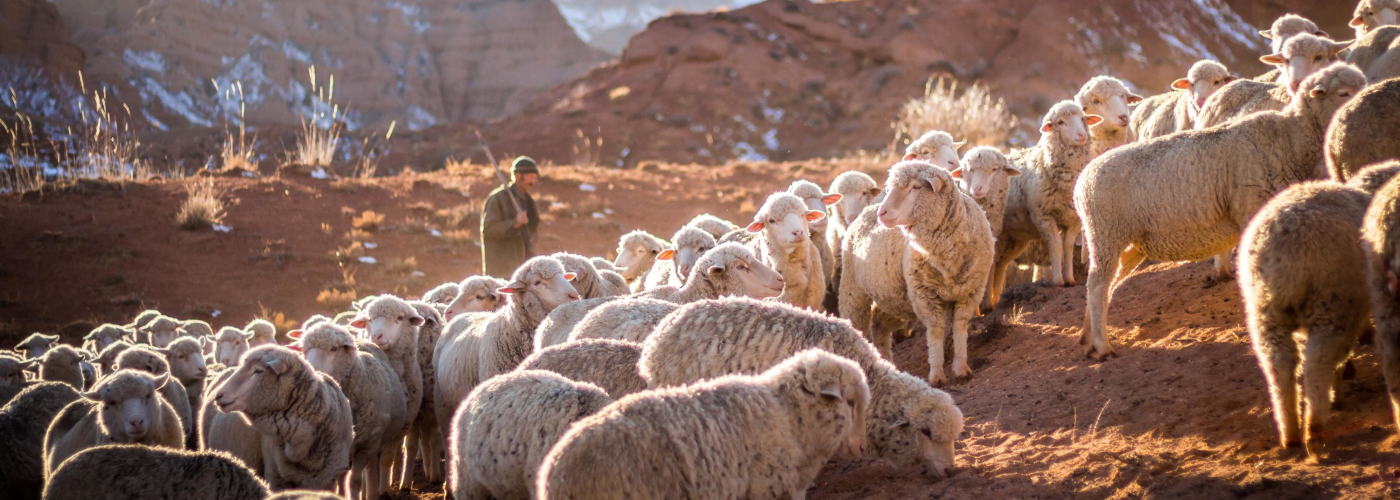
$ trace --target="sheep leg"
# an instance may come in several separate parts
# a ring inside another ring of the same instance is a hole
[[[1048,218],[1043,218],[1034,221],[1043,242],[1048,250],[1050,261],[1051,280],[1055,286],[1065,286],[1063,267],[1063,258],[1065,254],[1063,247],[1064,239],[1057,224]]]
[[[1284,447],[1296,446],[1302,442],[1299,420],[1298,389],[1296,370],[1299,362],[1298,349],[1292,337],[1292,329],[1262,319],[1250,318],[1250,326],[1254,348],[1268,384],[1272,408],[1280,435],[1280,442]]]
[[[1388,394],[1392,408],[1392,418],[1400,428],[1400,329],[1390,328],[1386,322],[1378,321],[1375,337],[1376,349],[1380,354],[1381,370],[1385,380]]]
[[[1007,242],[1006,246],[998,245],[1001,250],[995,257],[993,275],[983,305],[983,310],[990,313],[1000,300],[1005,284],[1007,269],[1026,249],[1030,245],[1031,241],[1016,241],[1012,240]]]
[[[953,336],[954,352],[952,366],[953,375],[960,380],[970,379],[973,375],[968,362],[967,342],[968,336],[968,326],[970,319],[974,316],[976,307],[975,302],[968,301],[955,304],[953,308]]]
[[[1214,275],[1217,281],[1228,281],[1234,279],[1233,259],[1231,255],[1233,249],[1217,254],[1214,258]]]
[[[434,430],[424,438],[424,442],[422,446],[422,458],[428,482],[436,484],[443,480],[442,463],[442,454],[444,447],[444,439]]]
[[[1110,297],[1124,281],[1133,274],[1139,265],[1146,260],[1146,254],[1134,245],[1130,245],[1120,254],[1119,265],[1115,272],[1114,279],[1110,287]]]
[[[1062,279],[1067,286],[1072,286],[1076,285],[1074,277],[1075,248],[1074,243],[1078,238],[1079,234],[1078,223],[1068,227],[1062,233],[1063,239],[1062,252],[1063,250],[1062,267]]]
[[[1091,345],[1087,355],[1092,358],[1103,359],[1114,354],[1106,339],[1106,313],[1110,300],[1110,286],[1120,263],[1122,246],[1115,247],[1107,245],[1100,247],[1091,237],[1090,244],[1095,246],[1091,249],[1091,261],[1086,293],[1087,297],[1085,325],[1081,335],[1080,343]]]
[[[911,300],[912,304],[917,316],[926,329],[926,337],[928,353],[929,375],[929,384],[938,387],[946,385],[948,381],[943,371],[944,351],[944,343],[946,334],[947,312],[947,307],[940,303],[932,304],[922,300]]]
[[[420,429],[415,425],[409,429],[404,441],[402,449],[402,455],[395,460],[395,471],[399,473],[393,478],[397,480],[397,487],[402,488],[411,487],[414,476],[414,458],[418,456],[420,452]],[[423,463],[426,465],[426,459]]]
[[[1310,325],[1303,358],[1303,395],[1307,404],[1306,429],[1303,439],[1309,457],[1315,461],[1319,459],[1322,448],[1321,440],[1325,425],[1330,415],[1332,401],[1339,368],[1349,356],[1350,352],[1349,336],[1342,332],[1342,327],[1332,323]]]
[[[395,460],[400,458],[400,440],[392,440],[393,444],[382,449],[378,457],[371,459],[371,468],[374,472],[371,480],[377,483],[375,489],[371,490],[371,500],[377,500],[379,496],[386,493],[391,489],[393,477],[392,472]]]

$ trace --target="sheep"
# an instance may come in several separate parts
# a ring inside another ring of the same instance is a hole
[[[276,332],[276,327],[269,321],[262,319],[255,319],[245,326],[244,333],[249,334],[248,341],[250,349],[265,345],[277,345]]]
[[[633,342],[641,342],[649,335],[656,324],[665,316],[679,307],[676,303],[662,300],[645,298],[614,300],[593,310],[578,323],[568,336],[568,341],[594,338],[623,340]]]
[[[1362,330],[1367,329],[1371,306],[1364,283],[1366,258],[1360,243],[1360,231],[1370,198],[1368,193],[1329,181],[1314,181],[1292,185],[1267,202],[1250,221],[1242,236],[1239,254],[1239,280],[1253,347],[1269,389],[1274,416],[1283,447],[1304,444],[1309,456],[1316,459],[1320,450],[1319,438],[1331,411],[1333,389],[1343,363],[1348,360]],[[1307,406],[1305,433],[1299,428],[1299,386]],[[1307,339],[1300,345],[1294,335]]]
[[[1353,17],[1348,24],[1355,29],[1356,38],[1360,39],[1380,27],[1400,24],[1400,0],[1361,0],[1354,10]]]
[[[656,261],[668,261],[670,265],[653,266],[645,279],[644,291],[666,286],[680,286],[685,283],[695,262],[703,254],[716,246],[717,242],[709,233],[699,228],[684,226],[673,235],[671,241],[672,248],[663,251],[655,257]],[[597,297],[582,297],[586,299]]]
[[[536,351],[521,363],[517,370],[543,370],[553,372],[571,380],[593,384],[604,390],[614,400],[647,389],[647,382],[640,375],[638,364],[642,351],[642,345],[638,343],[611,339],[583,339],[571,341]]]
[[[874,338],[881,353],[891,360],[890,332],[871,329],[871,303],[887,315],[907,320],[917,319],[926,327],[931,384],[939,385],[947,382],[942,366],[945,325],[952,314],[954,346],[953,372],[956,377],[971,377],[966,350],[967,325],[983,298],[994,255],[993,234],[977,203],[954,187],[950,172],[921,161],[904,161],[891,168],[886,184],[886,199],[877,207],[868,207],[851,227],[843,248],[844,270],[840,301],[841,315]]]
[[[1184,132],[1127,148],[1094,160],[1082,173],[1074,189],[1074,206],[1085,225],[1090,257],[1085,327],[1080,342],[1090,344],[1089,356],[1100,359],[1114,354],[1108,343],[1105,319],[1111,290],[1146,258],[1170,261],[1198,259],[1227,252],[1238,243],[1239,233],[1264,202],[1293,183],[1321,177],[1323,133],[1333,114],[1366,84],[1364,76],[1353,67],[1338,63],[1308,78],[1293,103],[1281,112],[1262,112],[1216,128]]]
[[[42,493],[44,499],[124,500],[145,499],[261,500],[269,493],[268,485],[245,466],[226,454],[221,452],[172,450],[126,445],[110,445],[87,450],[76,455],[56,470]]]
[[[123,326],[134,332],[138,330],[142,326],[163,315],[161,312],[155,309],[146,309],[139,313],[134,317],[132,323]]]
[[[826,240],[827,219],[829,219],[828,206],[838,203],[841,198],[841,194],[824,192],[817,184],[804,180],[797,180],[790,185],[787,192],[801,198],[809,209],[828,213],[827,217],[809,223],[810,238],[819,258],[823,272],[824,283],[829,283],[835,268],[835,263],[834,253]]]
[[[1392,26],[1386,26],[1372,31],[1363,37],[1358,37],[1350,48],[1346,57],[1347,62],[1356,66],[1366,75],[1370,83],[1377,83],[1400,76],[1400,27]]]
[[[732,375],[683,387],[659,390],[630,396],[575,424],[559,440],[540,467],[538,490],[540,499],[593,498],[802,498],[826,462],[842,448],[848,455],[860,455],[864,446],[864,429],[871,396],[864,372],[852,361],[815,349],[800,352],[759,375]]]
[[[248,351],[250,347],[248,343],[249,337],[245,332],[237,328],[225,326],[214,336],[209,339],[215,344],[214,361],[228,367],[238,366],[242,355]]]
[[[1285,41],[1282,51],[1261,57],[1260,61],[1280,67],[1281,73],[1276,83],[1286,86],[1290,95],[1296,94],[1303,81],[1312,74],[1325,68],[1337,59],[1339,53],[1351,45],[1351,42],[1335,42],[1327,38],[1308,34],[1298,34]]]
[[[1332,179],[1345,183],[1365,166],[1393,159],[1400,159],[1400,143],[1396,139],[1394,131],[1396,126],[1400,124],[1400,80],[1391,80],[1367,87],[1339,109],[1326,132],[1325,151],[1328,171]]]
[[[157,348],[164,348],[176,339],[185,335],[182,322],[168,316],[161,315],[141,326],[138,335],[138,343],[145,343]]]
[[[1391,160],[1386,162],[1365,167],[1347,180],[1347,185],[1365,192],[1372,196],[1400,172],[1400,160]]]
[[[585,299],[617,295],[630,293],[630,290],[623,291],[615,290],[610,282],[604,279],[589,259],[580,255],[564,252],[558,252],[550,255],[562,263],[566,271],[575,274],[575,278],[572,283],[578,292],[581,299]]]
[[[727,220],[708,213],[703,213],[695,217],[685,224],[686,227],[694,227],[702,230],[708,233],[717,240],[726,234],[734,230],[739,229],[739,226]]]
[[[187,320],[181,323],[182,336],[197,338],[212,336],[215,332],[208,323],[201,320]]]
[[[473,276],[461,282],[457,291],[456,298],[448,304],[442,313],[445,322],[449,322],[458,315],[470,312],[486,312],[495,311],[505,304],[504,297],[495,291],[505,286],[504,281],[488,276]]]
[[[171,373],[171,367],[167,357],[162,353],[145,345],[141,345],[130,349],[123,350],[115,359],[115,370],[134,370],[143,371],[154,376],[163,376]],[[182,429],[187,436],[192,435],[195,429],[193,409],[199,407],[190,405],[197,398],[192,398],[183,384],[179,383],[162,385],[159,389],[160,394],[171,405],[179,419]]]
[[[214,389],[220,386],[235,373],[237,369],[226,369],[211,378],[198,416],[199,449],[223,451],[228,453],[260,475],[264,462],[262,452],[261,435],[250,423],[237,413],[227,413],[220,410],[213,397]]]
[[[841,245],[848,227],[866,206],[869,206],[880,193],[880,187],[869,175],[858,171],[848,171],[840,174],[831,183],[829,191],[843,196],[838,203],[830,206],[826,229],[825,240],[833,259],[833,269],[829,272],[828,287],[828,299],[831,303],[829,310],[836,310],[835,300],[839,295],[839,287],[841,267]]]
[[[82,398],[80,393],[70,385],[52,382],[41,382],[26,387],[0,409],[0,465],[0,490],[9,498],[29,499],[41,496],[45,477],[43,454],[45,433],[55,415],[71,403]]]
[[[491,313],[471,313],[456,317],[447,326],[434,351],[435,387],[435,411],[444,436],[450,436],[452,416],[457,407],[477,385],[493,376],[513,370],[532,350],[533,336],[539,323],[554,309],[561,304],[579,300],[578,293],[569,282],[575,276],[564,271],[563,265],[557,259],[539,255],[523,263],[514,273],[510,283],[497,291],[510,297],[509,305]]]
[[[1236,78],[1230,74],[1224,65],[1212,60],[1199,60],[1191,67],[1186,78],[1175,80],[1170,87],[1172,91],[1147,98],[1141,102],[1133,112],[1131,119],[1131,129],[1139,141],[1145,141],[1180,131],[1193,129],[1202,108],[1209,97]]]
[[[318,371],[334,379],[349,402],[354,431],[348,487],[344,489],[354,497],[377,499],[389,489],[391,468],[398,453],[407,421],[406,412],[409,405],[404,386],[390,365],[389,357],[374,344],[358,343],[350,331],[338,325],[321,322],[302,332],[293,332],[292,337],[299,339],[293,350],[300,349],[307,362]],[[382,302],[386,296],[381,296],[367,310],[383,313],[386,308]],[[383,321],[382,316],[374,316],[375,321]]]
[[[1326,67],[1336,60],[1337,54],[1348,46],[1349,42],[1336,42],[1309,34],[1299,34],[1288,39],[1280,52],[1261,57],[1261,61],[1278,66],[1280,70],[1277,82],[1238,81],[1225,86],[1207,100],[1199,113],[1195,126],[1197,130],[1209,128],[1262,111],[1278,111],[1286,107],[1291,101],[1298,88],[1307,77]]]
[[[753,221],[745,229],[761,236],[751,243],[759,259],[783,276],[784,286],[778,300],[798,306],[819,309],[824,298],[826,278],[815,243],[811,238],[810,224],[825,218],[825,210],[814,210],[807,206],[800,197],[784,192],[771,194],[755,214]]]
[[[536,370],[524,370],[500,375],[484,382],[473,391],[455,414],[451,439],[451,471],[448,488],[457,500],[524,500],[537,498],[536,476],[544,459],[558,440],[572,424],[597,412],[613,402],[607,394],[593,384],[572,381],[552,372]]]
[[[1312,21],[1294,14],[1285,14],[1274,21],[1269,30],[1260,30],[1259,34],[1270,40],[1270,53],[1279,53],[1288,39],[1296,35],[1305,33],[1321,37],[1329,37],[1327,33],[1323,31]],[[1280,71],[1276,68],[1252,80],[1264,83],[1272,83],[1277,81]]]
[[[448,282],[440,285],[423,294],[421,301],[444,308],[453,302],[459,294],[460,288],[459,283],[453,282]]]
[[[1091,79],[1083,85],[1073,99],[1083,110],[1083,114],[1099,116],[1101,120],[1096,124],[1091,124],[1090,158],[1097,157],[1109,150],[1136,141],[1130,126],[1130,112],[1129,107],[1142,101],[1142,97],[1131,92],[1122,80],[1101,74]]]
[[[79,390],[84,390],[84,376],[82,365],[89,356],[84,351],[80,351],[69,346],[60,344],[48,349],[41,357],[28,359],[22,364],[27,368],[37,371],[39,380],[67,383]]]
[[[953,137],[946,132],[936,130],[927,132],[906,146],[904,160],[919,160],[951,170],[957,168],[959,160],[958,149],[966,145],[966,141],[954,141]]]
[[[428,482],[438,482],[442,476],[440,455],[445,448],[445,437],[440,434],[440,424],[436,419],[434,394],[436,383],[433,362],[433,353],[446,322],[433,306],[421,301],[409,302],[423,319],[423,323],[419,328],[417,347],[418,351],[417,358],[422,378],[422,396],[417,418],[409,423],[404,459],[405,463],[395,465],[404,472],[400,480],[401,485],[412,484],[412,457],[421,454]]]
[[[154,350],[165,356],[169,366],[170,372],[186,390],[191,410],[199,408],[201,404],[205,380],[208,374],[207,364],[201,352],[202,342],[190,337],[182,337],[169,344],[167,348]]]
[[[908,374],[902,373],[891,363],[882,359],[873,345],[862,337],[849,322],[781,304],[740,298],[721,301],[704,301],[686,305],[663,321],[644,345],[639,367],[652,388],[675,386],[733,373],[758,373],[805,349],[818,348],[852,360],[861,366],[868,378],[873,400],[865,432],[872,454],[898,468],[919,469],[927,477],[945,478],[954,466],[954,442],[963,429],[963,416],[949,395]]]
[[[327,375],[318,374],[310,364],[285,347],[264,345],[250,350],[244,357],[243,362],[227,380],[214,390],[214,399],[220,410],[227,413],[240,412],[261,435],[263,462],[262,474],[273,489],[307,488],[329,491],[350,467],[353,437],[351,411],[348,400],[334,380]]]
[[[992,234],[997,235],[1001,233],[1010,188],[1011,178],[1021,175],[1021,171],[1013,167],[1001,152],[992,147],[980,146],[970,150],[965,154],[960,167],[950,173],[957,179],[963,192],[973,197],[985,215]],[[990,299],[984,291],[984,297],[980,303],[982,308],[990,311],[992,307]],[[989,270],[988,279],[993,275],[994,268]]]
[[[1372,306],[1372,317],[1376,330],[1376,350],[1380,354],[1381,368],[1387,386],[1394,419],[1400,426],[1400,280],[1397,276],[1397,271],[1400,267],[1400,180],[1394,178],[1376,193],[1365,214],[1361,228],[1361,246],[1367,257],[1366,270],[1367,275],[1366,286]]]
[[[654,264],[657,256],[666,249],[668,243],[642,230],[635,230],[620,236],[614,265],[621,270],[621,274],[631,286],[633,292],[643,289],[645,280]]]
[[[32,334],[14,348],[14,351],[23,353],[27,359],[38,358],[43,357],[53,345],[57,344],[59,340],[59,335],[45,335],[37,332]]]
[[[132,344],[125,341],[118,341],[104,348],[94,361],[100,368],[103,374],[108,374],[115,371],[117,357],[126,350],[132,347]]]
[[[565,342],[579,322],[596,308],[608,303],[625,298],[616,296],[566,302],[552,310],[540,324],[532,336],[532,346],[535,351]],[[672,292],[675,287],[665,287],[661,291]],[[659,293],[655,290],[647,293]]]
[[[663,287],[636,294],[630,298],[651,298],[682,304],[700,300],[742,295],[758,298],[778,297],[786,288],[785,280],[780,274],[763,263],[749,248],[736,243],[726,243],[718,246],[702,255],[692,270],[690,279],[681,287]]]
[[[169,403],[159,395],[159,388],[174,381],[168,373],[157,377],[137,370],[120,370],[100,381],[90,392],[82,393],[83,400],[73,402],[57,414],[47,430],[44,440],[44,462],[46,477],[51,475],[70,457],[85,449],[112,443],[146,445],[182,449],[185,442],[180,420]]]
[[[364,331],[366,336],[387,355],[390,366],[399,379],[406,394],[407,412],[403,432],[393,438],[398,442],[402,442],[413,423],[417,421],[423,405],[425,387],[419,340],[420,330],[427,320],[423,315],[424,311],[407,301],[385,293],[364,307],[350,325]],[[398,457],[402,471],[406,469],[405,464],[412,464],[411,458],[406,461],[402,457]],[[402,481],[409,481],[412,477],[405,477]]]
[[[6,353],[0,353],[0,387],[9,387],[22,388],[29,385],[25,374],[24,361],[15,356],[10,355]],[[5,404],[0,401],[0,405]]]
[[[127,335],[131,335],[131,331],[119,325],[107,323],[94,328],[88,335],[83,337],[84,342],[82,346],[83,348],[93,352],[100,352],[112,344],[119,341],[125,340]]]

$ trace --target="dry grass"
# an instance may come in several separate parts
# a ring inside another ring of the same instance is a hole
[[[345,234],[345,238],[347,241],[354,242],[362,242],[371,240],[373,236],[369,232],[357,229],[353,229]]]
[[[924,96],[915,98],[906,103],[894,124],[896,131],[894,149],[898,151],[911,140],[928,131],[941,130],[952,134],[956,140],[965,140],[971,145],[1002,146],[1007,142],[1015,125],[1015,118],[1007,109],[1003,100],[999,98],[993,98],[985,85],[974,84],[959,93],[956,82],[950,83],[944,78],[928,81]]]
[[[352,228],[367,232],[376,232],[381,227],[386,215],[377,213],[371,210],[365,210],[363,213],[352,220]]]
[[[318,295],[316,299],[317,303],[321,304],[334,311],[348,310],[350,306],[355,300],[357,296],[353,290],[332,288],[323,290]]]
[[[259,304],[259,312],[255,318],[263,319],[273,324],[277,332],[285,332],[296,328],[300,325],[296,320],[288,317],[283,312],[276,312],[272,311],[262,304]]]
[[[448,208],[438,209],[434,214],[437,219],[446,227],[462,227],[464,223],[469,227],[475,226],[478,222],[480,217],[480,212],[476,207],[474,203],[468,202],[468,203]]]
[[[418,269],[418,264],[415,257],[410,256],[402,259],[393,259],[386,263],[382,268],[382,272],[387,275],[397,277],[403,277],[409,275]]]
[[[223,215],[224,205],[219,198],[219,193],[211,181],[207,182],[194,182],[186,186],[187,198],[182,204],[176,216],[176,222],[181,229],[191,230],[208,227],[220,221]]]
[[[464,246],[472,243],[475,241],[471,236],[471,230],[451,230],[443,233],[444,239],[450,243],[457,245]]]
[[[329,78],[328,86],[322,88],[317,85],[314,65],[309,68],[310,89],[318,98],[313,104],[318,104],[310,120],[302,119],[302,131],[297,141],[297,146],[292,152],[293,163],[309,166],[327,167],[331,165],[337,146],[344,131],[344,114],[337,105],[330,105],[328,110],[325,105],[333,100],[334,90],[334,75]]]
[[[240,169],[257,173],[258,165],[255,151],[256,135],[250,140],[247,134],[246,119],[246,103],[241,82],[237,82],[234,86],[222,90],[225,100],[237,99],[239,106],[237,121],[237,136],[230,130],[227,118],[225,120],[225,140],[220,150],[220,156],[221,168],[225,170]],[[220,91],[217,81],[214,81],[216,92]]]

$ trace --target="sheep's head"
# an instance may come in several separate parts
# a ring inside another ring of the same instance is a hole
[[[116,357],[116,370],[140,370],[158,376],[170,373],[169,362],[163,354],[154,350],[148,346],[135,346],[121,352]]]
[[[566,272],[562,264],[555,257],[542,256],[531,259],[520,266],[513,274],[511,282],[496,291],[509,296],[518,304],[524,304],[527,295],[535,297],[543,308],[542,312],[546,314],[561,304],[579,299],[578,291],[569,283],[576,277],[573,273]]]
[[[869,175],[858,171],[847,171],[839,175],[831,184],[830,191],[841,195],[842,198],[838,204],[833,207],[834,216],[838,216],[842,224],[850,225],[880,192],[880,187]]]
[[[454,301],[458,294],[460,285],[454,282],[447,282],[436,287],[423,295],[421,300],[435,306],[440,305],[445,306],[450,304]]]
[[[789,254],[796,250],[799,246],[810,240],[809,223],[825,218],[826,214],[821,210],[812,210],[797,196],[784,192],[772,193],[754,216],[754,221],[746,228],[749,233],[763,233],[766,240],[778,248]]]
[[[1088,128],[1103,121],[1101,115],[1087,114],[1080,105],[1072,101],[1062,101],[1051,107],[1042,120],[1041,127],[1042,141],[1046,140],[1046,135],[1052,135],[1065,145],[1070,146],[1087,146],[1091,139]]]
[[[685,283],[701,255],[715,247],[716,239],[709,233],[701,229],[690,226],[684,226],[674,234],[671,241],[674,248],[662,251],[655,259],[661,261],[670,261],[680,282]]]
[[[40,378],[46,378],[46,371],[56,371],[64,373],[75,373],[81,370],[81,365],[92,356],[85,351],[79,350],[69,346],[59,344],[51,348],[42,357],[30,360],[38,363]]]
[[[24,364],[22,360],[14,356],[7,354],[0,354],[0,387],[22,387],[27,385],[27,379],[24,371]]]
[[[366,305],[348,326],[364,330],[366,337],[377,346],[383,348],[397,344],[409,338],[416,338],[418,329],[423,323],[423,319],[415,308],[406,301],[397,297],[385,294],[379,296],[372,302]]]
[[[233,367],[238,365],[243,354],[249,350],[248,338],[243,331],[236,328],[227,326],[220,329],[217,334],[208,339],[214,343],[214,359],[227,367]]]
[[[1093,78],[1084,84],[1076,95],[1075,100],[1083,109],[1084,114],[1097,115],[1103,119],[1099,126],[1114,130],[1129,127],[1131,111],[1128,107],[1142,101],[1142,97],[1131,92],[1121,80],[1109,76],[1101,75]]]
[[[582,299],[595,298],[601,294],[602,288],[597,270],[589,259],[580,255],[567,252],[558,252],[550,255],[559,260],[564,267],[566,272],[575,274],[575,278],[572,283]]]
[[[640,230],[635,230],[623,235],[620,239],[614,264],[624,278],[630,281],[643,275],[649,270],[656,258],[665,248],[662,242],[647,232]]]
[[[965,141],[955,142],[951,135],[942,131],[930,131],[921,136],[906,147],[905,161],[917,159],[951,170],[957,168],[959,157],[957,150],[966,144]]]
[[[969,150],[963,158],[962,165],[951,173],[952,178],[958,179],[963,189],[977,199],[984,199],[997,183],[998,185],[998,180],[1021,175],[1020,171],[1011,166],[1003,154],[995,148],[982,146]]]
[[[316,370],[329,375],[338,381],[344,381],[349,374],[351,369],[358,361],[358,349],[353,335],[343,326],[322,322],[304,331],[294,331],[294,338],[299,339],[290,347],[294,350],[300,349],[305,360]]]
[[[717,240],[725,234],[738,228],[738,226],[728,221],[713,215],[706,213],[697,216],[687,223],[686,226],[696,227],[707,232]]]
[[[1361,0],[1355,9],[1353,17],[1349,23],[1354,29],[1358,39],[1366,35],[1372,30],[1383,26],[1400,24],[1400,0]]]
[[[784,288],[784,281],[780,274],[762,263],[749,248],[741,244],[732,242],[719,245],[701,256],[692,272],[691,281],[704,280],[711,284],[723,284],[716,287],[720,295],[743,295],[759,299],[779,296]]]
[[[300,377],[307,372],[314,370],[307,362],[285,347],[274,345],[265,345],[249,351],[244,357],[241,365],[214,393],[214,402],[222,412],[250,411],[260,414],[262,409],[286,402],[281,400],[280,379],[291,377]],[[308,380],[300,380],[293,378],[291,386],[298,385],[294,382],[312,383]],[[255,394],[263,397],[254,398]]]
[[[872,385],[883,386],[884,390],[873,391],[876,400],[873,404],[870,431],[875,437],[875,453],[897,468],[918,468],[925,477],[936,479],[946,478],[955,468],[955,441],[963,429],[962,413],[948,394],[933,388],[918,378],[901,372],[887,361],[879,361],[870,373]]]
[[[857,364],[848,359],[815,348],[798,352],[781,363],[765,371],[764,375],[774,380],[780,392],[797,401],[808,418],[812,418],[811,424],[824,427],[830,425],[840,430],[836,434],[842,437],[842,448],[852,459],[861,456],[864,452],[866,444],[866,420],[871,400],[871,395],[864,372]],[[836,420],[828,424],[827,419]]]
[[[1258,31],[1263,36],[1271,40],[1271,53],[1277,53],[1281,51],[1285,42],[1293,36],[1304,33],[1327,38],[1327,33],[1323,31],[1312,21],[1294,14],[1287,14],[1275,20],[1270,29]]]
[[[932,212],[947,204],[930,202],[952,196],[961,196],[954,187],[954,181],[950,173],[943,169],[922,161],[901,161],[892,167],[886,182],[886,197],[879,207],[878,214],[879,222],[885,227],[906,227],[916,222],[915,217],[917,213],[920,218],[928,218],[932,221],[941,220],[944,214]],[[926,204],[931,209],[920,212],[917,207]]]
[[[100,326],[92,330],[89,334],[84,337],[85,341],[94,341],[98,351],[102,350],[114,343],[123,339],[132,332],[122,326],[108,323]]]
[[[461,282],[456,298],[448,306],[443,314],[445,321],[449,322],[454,318],[462,314],[472,312],[487,312],[497,310],[504,302],[504,297],[496,291],[505,286],[505,282],[488,276],[474,276]]]
[[[183,323],[170,317],[161,315],[148,322],[140,327],[140,332],[147,336],[150,345],[160,348],[166,347],[177,338],[184,335]]]
[[[823,192],[819,186],[809,181],[799,179],[791,184],[787,192],[801,198],[810,210],[828,212],[828,207],[840,202],[842,195],[838,193],[831,193]],[[828,220],[824,218],[810,222],[809,226],[812,231],[824,231]]]
[[[1301,105],[1314,111],[1324,124],[1328,123],[1334,112],[1366,86],[1366,77],[1354,66],[1344,63],[1336,63],[1310,76],[1301,83],[1299,92],[1294,96],[1294,105]]]
[[[1179,79],[1173,82],[1171,88],[1177,91],[1190,91],[1192,107],[1199,111],[1207,99],[1226,84],[1233,82],[1236,78],[1229,74],[1225,66],[1215,61],[1207,60],[1200,60],[1195,63],[1188,72],[1187,78]]]
[[[14,348],[15,351],[24,354],[26,358],[39,358],[44,356],[59,339],[59,335],[46,335],[39,333],[33,333]]]
[[[1290,94],[1296,94],[1305,78],[1327,67],[1335,61],[1338,53],[1351,45],[1351,42],[1334,42],[1328,39],[1308,34],[1300,34],[1290,38],[1284,45],[1282,51],[1261,57],[1260,61],[1280,67],[1280,84],[1286,85]]]
[[[117,341],[108,346],[101,351],[95,361],[101,368],[104,374],[112,373],[116,370],[117,358],[123,352],[132,347],[132,344],[125,341]]]
[[[198,338],[208,337],[213,335],[214,331],[208,323],[201,320],[187,320],[182,323],[183,336]]]
[[[170,374],[156,376],[136,370],[121,370],[102,380],[91,391],[81,394],[84,398],[102,404],[98,416],[98,423],[115,442],[122,443],[133,442],[145,436],[153,426],[157,425],[162,415],[162,401],[158,391],[170,381]]]
[[[249,348],[255,348],[264,345],[274,345],[277,343],[276,338],[276,327],[269,321],[262,319],[255,319],[248,324],[244,329],[245,336],[247,337]]]
[[[125,325],[126,327],[134,332],[139,330],[140,327],[163,315],[158,310],[152,309],[147,309],[136,315],[131,324]]]
[[[153,350],[165,356],[170,368],[170,372],[182,384],[187,386],[206,377],[208,373],[206,362],[202,354],[205,336],[197,340],[191,337],[180,337],[165,348],[158,348]]]

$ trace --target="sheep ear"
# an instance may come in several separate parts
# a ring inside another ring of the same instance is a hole
[[[284,347],[294,352],[301,353],[303,352],[303,348],[300,342],[295,342]]]
[[[525,283],[518,281],[509,283],[503,287],[497,289],[496,292],[508,295],[512,295],[518,292],[523,292],[526,287]]]
[[[674,257],[675,251],[670,249],[666,249],[656,256],[655,260],[660,261],[665,261],[672,260]]]
[[[1265,63],[1272,65],[1281,65],[1285,63],[1286,59],[1282,55],[1278,54],[1271,54],[1260,57],[1260,60]]]
[[[96,340],[98,331],[96,330],[95,330],[83,337],[83,340]]]
[[[292,339],[301,339],[304,333],[304,331],[300,329],[295,329],[287,332],[287,336]]]
[[[1352,40],[1348,41],[1331,42],[1329,49],[1329,56],[1334,57],[1340,52],[1346,49],[1356,42],[1356,40]]]
[[[51,343],[56,342],[60,339],[58,335],[41,335],[41,337]]]
[[[577,276],[577,273],[566,272],[563,276],[566,281],[574,281]]]
[[[818,221],[825,218],[826,216],[825,212],[813,210],[805,213],[805,219],[809,222],[813,222]]]
[[[421,326],[424,322],[424,318],[417,316],[410,316],[409,319],[409,323],[413,326]]]
[[[908,153],[903,157],[902,161],[908,161],[916,159],[917,157],[918,156],[913,153]]]
[[[288,368],[282,360],[274,358],[272,359],[268,359],[264,364],[278,376],[282,375]]]
[[[1142,96],[1134,94],[1129,94],[1127,97],[1126,102],[1130,105],[1139,103],[1143,100]]]
[[[245,340],[250,340],[254,338],[254,334],[251,332],[245,332],[247,331],[243,332],[243,336]]]
[[[967,144],[967,143],[967,140],[959,141],[953,143],[953,146],[955,150],[961,148]]]
[[[821,388],[820,393],[823,398],[828,399],[833,399],[839,401],[843,399],[840,388],[840,385],[836,383],[828,383]]]
[[[1042,125],[1041,129],[1040,129],[1042,133],[1048,133],[1052,131],[1053,129],[1053,125],[1049,123],[1046,123]]]
[[[1099,123],[1103,121],[1103,118],[1097,115],[1086,115],[1085,120],[1086,124],[1091,126]]]
[[[752,233],[757,233],[762,231],[765,225],[764,223],[759,221],[755,221],[746,228],[747,232]]]
[[[876,187],[878,188],[872,188],[867,191],[867,194],[873,198],[879,196],[882,190],[883,189]]]
[[[946,190],[947,184],[940,178],[936,176],[927,176],[922,178],[922,181],[927,184],[932,192],[942,192]]]
[[[716,276],[722,274],[725,270],[724,266],[715,265],[717,266],[712,266],[706,271],[712,276]]]
[[[1316,36],[1324,38],[1331,38],[1329,34],[1325,31],[1320,29],[1312,33]]]
[[[965,171],[966,173],[966,168],[961,166],[954,170],[950,171],[951,176],[956,179],[961,179]]]
[[[910,422],[903,416],[899,416],[897,420],[891,423],[887,428],[892,429],[910,425]]]
[[[369,322],[368,318],[362,317],[357,317],[349,323],[349,326],[362,329],[367,327]]]
[[[1190,81],[1185,78],[1175,80],[1171,85],[1171,88],[1177,90],[1185,90],[1189,89],[1190,85]]]
[[[1359,27],[1364,25],[1364,20],[1362,17],[1358,16],[1352,19],[1349,23],[1349,26],[1355,27]]]
[[[1271,31],[1272,30],[1259,30],[1258,33],[1262,36],[1267,39],[1273,39],[1273,35]]]
[[[1233,75],[1228,75],[1222,80],[1224,83],[1228,83],[1233,82],[1238,79],[1237,78],[1237,77]]]
[[[103,398],[99,390],[94,390],[92,391],[84,392],[80,393],[83,398],[92,401],[97,402],[101,402]]]
[[[164,387],[169,381],[171,377],[169,371],[159,376],[154,379],[154,384],[156,389],[160,389]]]
[[[844,197],[840,194],[835,193],[831,193],[823,196],[821,201],[826,205],[832,205],[837,203]]]
[[[1322,87],[1319,86],[1312,89],[1308,94],[1313,98],[1318,98],[1322,97],[1326,94],[1326,90]]]
[[[1003,168],[1008,177],[1014,177],[1022,175],[1022,173],[1019,169],[1012,167],[1008,166]]]

